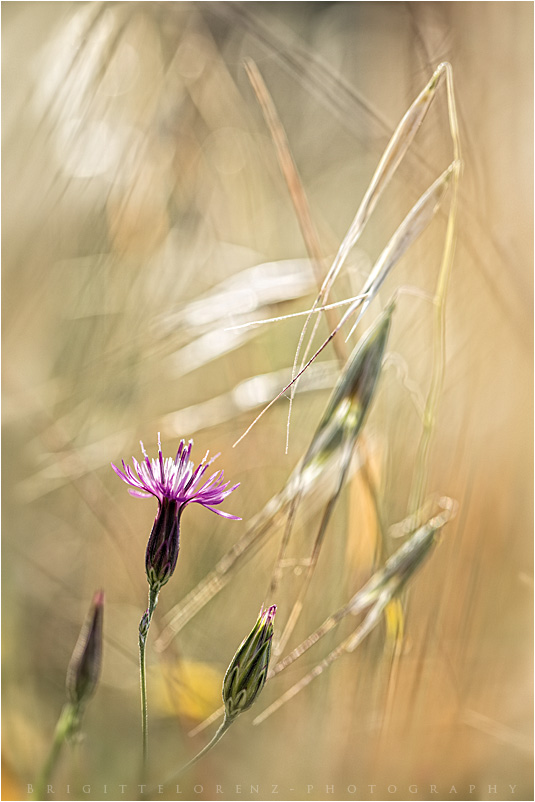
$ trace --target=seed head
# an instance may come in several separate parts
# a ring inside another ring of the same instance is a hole
[[[347,441],[354,442],[359,435],[372,402],[382,367],[382,362],[389,334],[394,306],[390,305],[357,344],[346,365],[337,383],[303,462],[304,469],[327,460],[334,451]]]

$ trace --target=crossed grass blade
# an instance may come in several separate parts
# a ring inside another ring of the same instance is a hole
[[[448,167],[420,197],[398,227],[374,264],[359,294],[351,298],[320,306],[314,306],[308,310],[287,315],[244,323],[231,328],[239,329],[260,326],[286,320],[294,317],[317,314],[345,305],[348,307],[339,323],[330,334],[330,338],[334,338],[342,326],[358,307],[362,307],[346,339],[352,335],[362,316],[375,297],[391,271],[414,242],[431,222],[441,205],[446,193],[460,166],[460,161],[454,161]],[[327,344],[327,340],[312,358],[315,359]]]
[[[356,309],[362,307],[347,338],[349,338],[360,321],[362,316],[391,271],[412,244],[431,222],[440,206],[452,178],[457,177],[460,167],[460,162],[454,161],[423,194],[409,212],[391,238],[372,269],[366,281],[364,289],[356,296],[335,327],[313,355],[292,379],[261,411],[234,444],[240,443],[258,421],[267,411],[287,390],[295,388],[298,381],[304,373],[337,334]],[[331,306],[321,307],[315,305],[307,312],[308,316]]]

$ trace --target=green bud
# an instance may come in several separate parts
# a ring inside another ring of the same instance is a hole
[[[271,643],[273,635],[273,622],[277,607],[273,605],[265,612],[261,609],[258,619],[250,634],[242,643],[233,658],[226,672],[223,684],[222,695],[225,706],[225,716],[229,723],[244,711],[251,707],[266,682],[268,669],[271,653]]]

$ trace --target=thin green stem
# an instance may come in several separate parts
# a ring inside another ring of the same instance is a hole
[[[225,718],[209,743],[187,763],[178,770],[178,771],[166,780],[170,782],[174,780],[199,760],[218,743],[234,721],[234,718],[229,720],[225,714]]]
[[[65,741],[75,730],[79,719],[78,710],[73,704],[67,703],[63,708],[57,723],[51,748],[38,780],[36,786],[33,798],[36,800],[42,800],[45,798],[50,778],[55,767]]]
[[[140,676],[141,698],[142,726],[143,754],[143,764],[142,777],[146,774],[148,762],[148,712],[146,682],[146,643],[151,621],[158,599],[159,589],[150,588],[149,593],[149,605],[140,622],[139,629]]]
[[[140,663],[140,676],[141,698],[142,724],[143,752],[143,767],[146,768],[148,757],[148,727],[147,704],[146,681],[145,650],[145,639],[141,637],[139,639]]]
[[[211,740],[199,753],[180,769],[177,776],[181,774],[199,760],[218,743],[230,726],[232,722],[226,716]]]

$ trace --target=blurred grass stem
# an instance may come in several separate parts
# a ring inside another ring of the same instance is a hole
[[[64,743],[76,729],[79,721],[79,707],[69,702],[64,705],[57,723],[51,748],[36,785],[34,796],[35,801],[45,799],[50,778],[58,760]]]
[[[457,212],[458,204],[458,186],[462,165],[458,123],[453,85],[453,77],[451,65],[446,62],[439,65],[435,73],[445,72],[446,80],[450,131],[453,145],[454,161],[452,165],[452,192],[442,260],[436,288],[433,324],[433,363],[430,387],[425,404],[423,428],[417,452],[415,474],[409,502],[409,513],[420,509],[424,497],[431,438],[434,430],[436,414],[444,380],[445,366],[445,305],[447,290],[452,268],[456,241]]]

